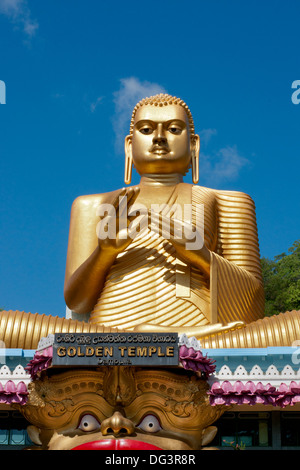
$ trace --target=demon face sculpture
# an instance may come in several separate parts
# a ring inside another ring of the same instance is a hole
[[[80,370],[76,369],[65,371],[49,370],[31,383],[29,387],[30,392],[27,404],[18,408],[31,424],[28,429],[29,436],[36,445],[34,449],[53,450],[84,450],[88,449],[101,450],[143,450],[158,449],[181,450],[197,450],[208,444],[215,436],[216,428],[210,425],[224,412],[223,407],[209,407],[208,383],[191,372],[178,368],[168,370],[118,366],[101,368],[90,370]]]

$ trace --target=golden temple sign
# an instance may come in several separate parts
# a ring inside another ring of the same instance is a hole
[[[178,334],[160,333],[149,333],[145,334],[141,333],[111,333],[107,334],[91,333],[57,333],[54,340],[52,365],[61,367],[68,366],[124,366],[165,366],[169,367],[174,366],[178,366],[179,362],[178,349]]]

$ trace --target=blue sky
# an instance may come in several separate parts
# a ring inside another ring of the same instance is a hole
[[[292,83],[300,78],[300,54],[299,1],[240,0],[190,1],[167,0],[150,2],[89,0],[0,0],[0,79],[6,84],[6,104],[0,106],[0,303],[3,308],[64,316],[63,286],[71,202],[79,195],[103,192],[122,187],[124,168],[123,140],[128,131],[131,111],[137,101],[147,95],[162,91],[178,96],[187,102],[193,114],[196,130],[201,135],[200,184],[208,187],[244,191],[252,196],[256,204],[261,255],[269,258],[286,251],[300,236],[299,207],[300,131],[300,104],[292,103]],[[133,183],[139,182],[135,175]]]

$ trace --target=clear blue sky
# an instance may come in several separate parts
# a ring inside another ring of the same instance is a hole
[[[300,79],[300,4],[298,0],[205,1],[153,0],[149,2],[115,0],[111,2],[100,0],[0,0],[0,79],[6,83],[6,105],[0,105],[0,304],[4,308],[64,316],[63,285],[71,203],[79,195],[103,192],[122,187],[124,168],[123,141],[128,129],[132,106],[145,95],[164,90],[185,100],[192,111],[197,131],[202,138],[199,184],[214,188],[239,190],[250,194],[256,203],[261,255],[269,258],[286,251],[300,236],[299,205],[300,197],[300,106],[292,103],[292,82]]]

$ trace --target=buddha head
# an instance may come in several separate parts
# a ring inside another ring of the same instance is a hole
[[[199,136],[195,134],[193,118],[188,107],[181,99],[165,94],[159,94],[140,101],[135,107],[133,111],[130,128],[130,133],[125,139],[125,183],[130,185],[132,164],[140,175],[151,174],[163,175],[168,174],[178,174],[183,176],[192,165],[193,182],[197,184],[199,176],[198,163],[199,159],[200,141]]]

